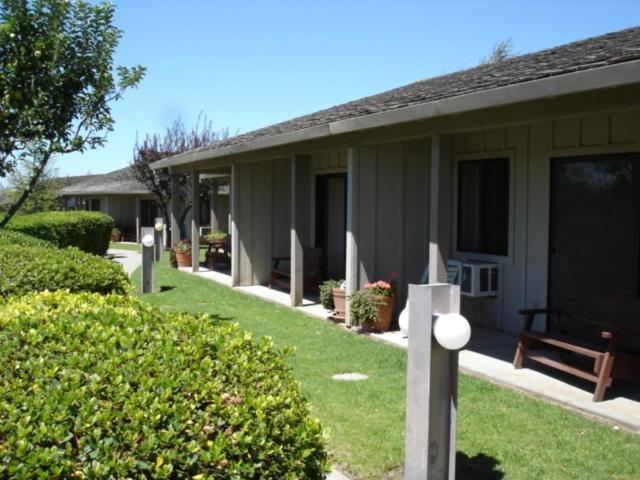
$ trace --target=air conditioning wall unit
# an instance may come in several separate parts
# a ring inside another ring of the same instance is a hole
[[[498,265],[494,263],[490,263],[471,261],[466,261],[462,263],[460,278],[460,284],[461,294],[470,297],[489,297],[496,296],[498,291]]]

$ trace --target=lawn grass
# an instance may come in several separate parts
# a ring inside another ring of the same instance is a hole
[[[114,242],[110,242],[109,248],[112,249],[126,250],[135,251],[140,251],[142,245],[134,243]]]
[[[288,361],[311,404],[313,414],[320,419],[327,433],[327,440],[337,467],[359,479],[394,478],[400,473],[384,475],[402,466],[404,450],[404,423],[406,372],[406,355],[403,350],[352,334],[333,324],[248,296],[212,282],[169,268],[165,263],[156,268],[156,285],[164,290],[160,293],[143,295],[145,300],[163,309],[212,314],[222,322],[234,321],[258,337],[270,335],[279,346],[296,346],[296,353]],[[591,420],[581,415],[462,374],[459,389],[458,477],[466,479],[623,479],[640,478],[640,437]],[[336,382],[330,378],[334,373],[359,372],[369,375],[370,379],[362,382]]]

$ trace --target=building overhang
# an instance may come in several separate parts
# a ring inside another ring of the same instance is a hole
[[[66,191],[61,191],[59,195],[64,197],[67,196],[106,196],[104,195],[113,196],[132,196],[147,195],[151,195],[151,192],[146,190],[134,191],[121,192],[104,190],[104,191],[99,190],[93,191],[82,191],[64,190]]]
[[[201,161],[224,157],[229,157],[265,149],[285,146],[332,136],[391,126],[491,108],[502,107],[523,102],[546,99],[567,95],[640,83],[640,59],[627,62],[510,85],[433,101],[373,114],[346,119],[227,146],[205,150],[190,151],[151,163],[151,169],[178,167]]]

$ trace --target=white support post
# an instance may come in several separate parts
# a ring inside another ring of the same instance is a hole
[[[459,286],[444,284],[434,285],[409,285],[409,328],[410,332],[408,349],[407,380],[406,439],[405,454],[405,480],[455,480],[457,402],[458,351],[446,349],[434,339],[434,329],[437,335],[439,326],[435,327],[434,321],[438,315],[459,314],[460,298]],[[450,333],[452,323],[449,318],[441,318]],[[462,348],[468,340],[468,323],[462,319],[466,324],[467,334],[463,344],[448,348]]]
[[[350,311],[349,295],[358,289],[358,253],[357,238],[358,212],[357,201],[359,193],[358,189],[359,185],[358,178],[358,162],[357,151],[355,147],[348,148],[347,167],[347,203],[346,226],[346,264],[345,268],[346,276],[346,298],[345,325],[351,326],[352,322]]]
[[[240,243],[238,225],[238,197],[239,193],[238,184],[238,168],[234,163],[231,167],[230,204],[230,216],[231,244],[231,268],[232,286],[234,287],[240,285],[240,266],[239,262],[240,254]]]
[[[171,248],[180,240],[180,235],[179,214],[180,204],[179,200],[180,196],[180,186],[178,173],[172,171],[171,174]]]
[[[447,282],[447,262],[449,258],[451,237],[451,207],[453,164],[452,153],[452,137],[436,134],[431,139],[431,175],[430,198],[430,232],[429,255],[429,283]]]
[[[136,243],[140,244],[141,240],[141,201],[140,197],[135,197],[135,204],[136,226]]]
[[[192,199],[192,220],[191,225],[192,259],[192,272],[199,272],[199,225],[200,203],[200,176],[198,170],[192,170],[191,177]]]
[[[304,180],[302,177],[304,170],[301,164],[304,160],[303,158],[294,154],[291,158],[291,196],[290,194],[291,208],[290,265],[290,296],[291,306],[295,307],[302,305],[304,284],[303,250],[301,238],[301,229],[303,225],[305,213],[303,208],[304,202]]]

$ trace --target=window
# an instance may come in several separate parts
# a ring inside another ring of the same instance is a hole
[[[490,159],[462,161],[458,163],[458,190],[457,247],[458,251],[504,256],[508,256],[509,216],[509,192],[510,162],[509,158]]]
[[[91,199],[90,204],[90,210],[93,211],[100,211],[100,199]]]

